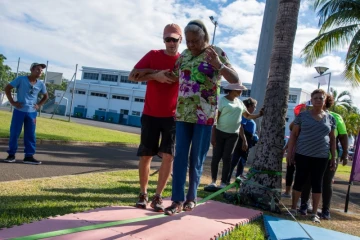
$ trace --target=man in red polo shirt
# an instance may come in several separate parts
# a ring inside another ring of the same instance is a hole
[[[144,108],[141,120],[141,142],[137,154],[140,158],[139,167],[140,191],[139,198],[136,207],[145,209],[148,202],[148,195],[147,191],[151,160],[155,154],[162,157],[162,163],[159,171],[159,175],[156,193],[153,197],[150,206],[157,212],[163,212],[164,208],[161,195],[166,185],[171,172],[174,153],[175,137],[175,119],[174,119],[178,94],[178,81],[174,81],[166,77],[166,73],[173,70],[175,63],[179,56],[178,49],[181,42],[182,36],[181,28],[175,24],[169,24],[164,27],[163,38],[165,45],[165,49],[157,50],[152,50],[145,55],[135,66],[129,76],[129,80],[136,81],[147,81],[147,85]]]

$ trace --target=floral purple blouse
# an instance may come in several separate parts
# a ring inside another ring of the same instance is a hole
[[[221,74],[209,64],[205,61],[206,54],[204,52],[195,57],[191,53],[187,48],[182,53],[176,63],[174,71],[179,77],[179,93],[176,112],[176,120],[190,123],[194,123],[206,125],[213,125],[215,120],[220,88]],[[224,51],[218,47],[214,47],[222,63],[229,67],[231,67],[230,63]]]

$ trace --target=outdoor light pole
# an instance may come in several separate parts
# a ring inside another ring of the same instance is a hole
[[[219,22],[215,21],[213,16],[211,16],[209,17],[211,21],[214,25],[215,27],[214,28],[214,32],[213,36],[212,45],[214,45],[215,34],[218,23]]]
[[[324,74],[328,69],[327,67],[315,67],[316,70],[319,74],[320,75],[313,78],[317,78],[327,75],[329,75],[328,87],[327,92],[328,94],[330,91],[330,86],[331,76],[331,72]],[[320,87],[320,81],[318,84],[318,90]]]

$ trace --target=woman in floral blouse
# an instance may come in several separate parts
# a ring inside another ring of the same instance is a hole
[[[203,170],[203,163],[205,159],[209,148],[211,136],[212,126],[215,120],[220,89],[220,83],[221,77],[225,78],[229,83],[235,83],[239,82],[238,75],[232,67],[224,51],[218,47],[209,45],[209,35],[202,21],[198,20],[194,20],[189,22],[184,31],[186,39],[187,49],[183,51],[176,64],[173,77],[179,78],[179,94],[177,103],[176,118],[176,149],[173,167],[172,198],[172,204],[165,209],[165,214],[172,215],[181,211],[190,211],[196,206],[197,190]],[[185,198],[185,187],[188,162],[190,160],[189,169],[189,188]]]

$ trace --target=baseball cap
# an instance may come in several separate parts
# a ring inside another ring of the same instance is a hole
[[[164,29],[163,36],[164,39],[168,37],[176,38],[177,39],[181,37],[182,36],[182,32],[180,27],[176,24],[172,23],[167,25],[166,25]]]
[[[40,65],[44,70],[47,66],[45,65],[47,64],[39,63],[35,63],[37,62],[33,63],[32,63],[30,67],[30,71],[31,70],[35,67]]]

